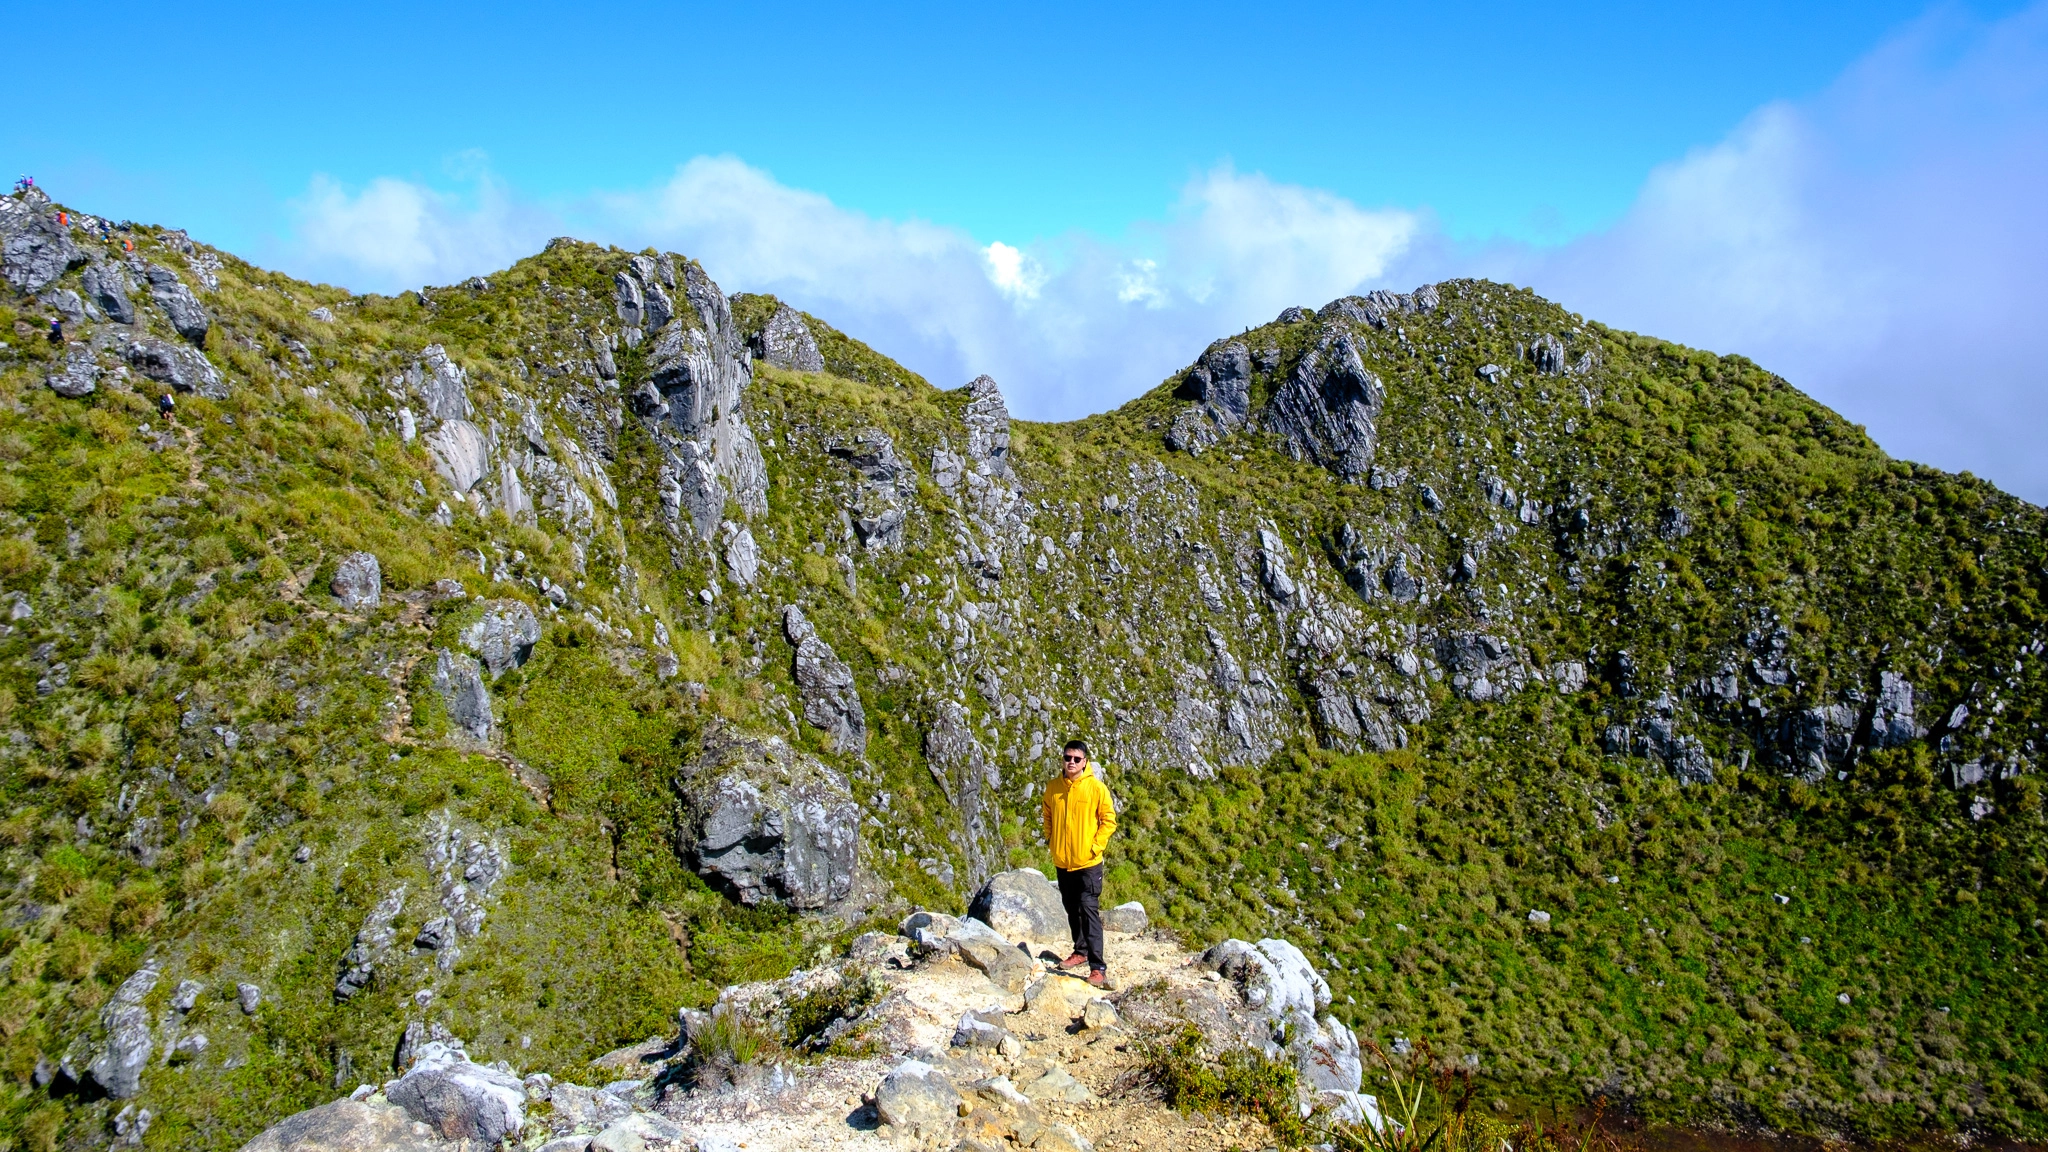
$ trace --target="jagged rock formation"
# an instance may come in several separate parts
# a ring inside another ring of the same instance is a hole
[[[2022,1037],[2044,1009],[2024,934],[2039,919],[2040,750],[2048,740],[2043,514],[1980,482],[1888,459],[1856,429],[1755,365],[1601,327],[1518,290],[1471,280],[1345,299],[1222,339],[1147,396],[1074,424],[1015,424],[994,380],[937,390],[853,338],[765,296],[727,299],[687,257],[562,241],[502,272],[385,298],[290,282],[164,229],[97,219],[25,195],[0,207],[0,823],[0,956],[9,996],[0,1063],[41,1072],[0,1107],[0,1127],[53,1115],[72,1144],[202,1130],[223,1148],[384,1062],[408,1027],[477,1019],[477,1058],[565,1068],[639,1037],[740,974],[801,964],[856,909],[931,907],[913,946],[946,949],[1007,998],[1024,968],[987,937],[954,921],[982,881],[1041,863],[1036,805],[1064,740],[1086,737],[1123,814],[1106,899],[1141,901],[1191,945],[1288,937],[1330,991],[1303,1057],[1346,1065],[1333,1017],[1360,1039],[1412,1036],[1480,1069],[1503,1099],[1599,1092],[1662,1121],[1746,1119],[1809,1132],[1894,1122],[2039,1134]],[[92,1077],[120,988],[156,962],[136,1095],[114,1102]],[[1000,1056],[1003,1024],[960,1025],[943,1027]],[[1008,1102],[936,1064],[973,1108]]]

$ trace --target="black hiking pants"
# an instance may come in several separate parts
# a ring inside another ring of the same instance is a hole
[[[1074,870],[1056,869],[1058,887],[1068,919],[1073,950],[1085,954],[1091,970],[1106,970],[1103,929],[1099,904],[1102,890],[1104,866],[1099,863],[1091,867]]]

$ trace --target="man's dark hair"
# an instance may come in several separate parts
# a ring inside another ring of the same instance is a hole
[[[1088,746],[1084,740],[1078,739],[1068,740],[1064,747],[1063,751],[1079,751],[1085,756],[1090,755]]]

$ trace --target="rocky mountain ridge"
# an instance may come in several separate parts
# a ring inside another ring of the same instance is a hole
[[[501,274],[385,299],[290,281],[163,229],[101,220],[22,196],[0,202],[8,343],[0,352],[0,568],[12,630],[0,642],[7,986],[0,1015],[11,1124],[34,1141],[91,1142],[149,1107],[162,1145],[231,1147],[378,1062],[406,1030],[439,1024],[479,1055],[578,1079],[586,1061],[736,984],[790,972],[915,906],[960,909],[988,879],[1041,858],[1033,795],[1061,741],[1086,734],[1126,812],[1109,883],[1191,941],[1295,938],[1360,1034],[1428,1036],[1448,1061],[1475,1060],[1509,1104],[1606,1095],[1656,1117],[1870,1134],[1948,1127],[2031,1133],[2047,1103],[2035,968],[2041,930],[2042,513],[1979,482],[1889,460],[1857,430],[1755,365],[1601,327],[1512,288],[1470,280],[1342,299],[1218,342],[1146,397],[1068,426],[1013,421],[993,379],[942,392],[823,322],[766,296],[727,296],[688,258],[559,241]]]

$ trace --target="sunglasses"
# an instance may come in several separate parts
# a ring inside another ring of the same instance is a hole
[[[1063,755],[1063,761],[1070,763],[1081,763],[1085,762],[1086,757],[1082,755]]]

